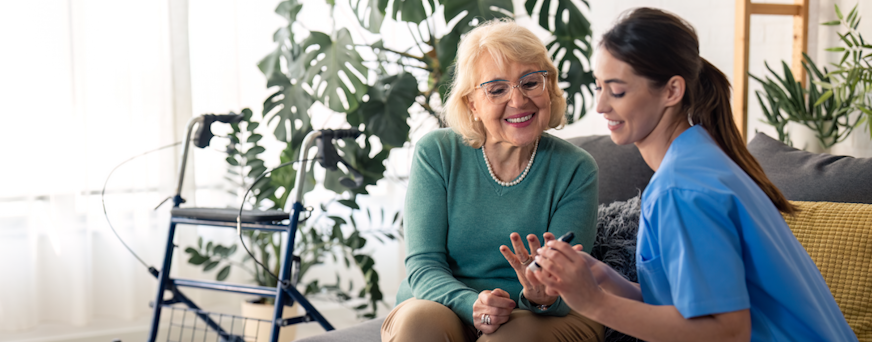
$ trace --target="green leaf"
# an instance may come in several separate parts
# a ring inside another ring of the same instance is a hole
[[[281,2],[276,8],[275,12],[283,17],[288,21],[293,22],[297,20],[296,18],[297,14],[301,11],[302,4],[296,0],[287,0]]]
[[[380,31],[385,15],[385,8],[388,2],[384,1],[385,6],[381,6],[381,0],[351,0],[350,4],[361,26],[373,33],[378,34]]]
[[[409,116],[408,109],[415,103],[415,99],[418,94],[417,79],[409,73],[404,73],[388,77],[377,82],[368,92],[370,99],[351,114],[360,116],[366,125],[366,134],[378,136],[382,144],[392,147],[402,146],[407,141],[410,128],[407,122]]]
[[[835,4],[835,11],[837,15],[837,16],[841,21],[843,18],[843,16],[838,5],[839,4]]]
[[[245,153],[245,158],[251,160],[256,158],[258,154],[265,152],[265,148],[262,146],[254,146]]]
[[[338,200],[338,204],[339,203],[348,207],[352,209],[360,209],[359,205],[354,201],[353,200],[345,199],[341,199],[343,200]]]
[[[229,156],[225,158],[225,161],[229,164],[233,166],[239,166],[239,162],[232,156]]]
[[[459,20],[451,31],[461,35],[469,31],[475,27],[473,19],[477,19],[478,23],[496,18],[510,17],[514,12],[512,0],[443,0],[445,22],[448,23],[459,18]]]
[[[339,112],[349,112],[356,109],[362,96],[366,93],[368,88],[365,82],[369,69],[362,64],[362,58],[353,48],[354,43],[347,28],[342,28],[337,33],[335,42],[326,34],[319,32],[313,32],[302,44],[304,50],[308,51],[304,57],[304,64],[310,66],[306,73],[305,80],[310,85],[314,92],[313,96],[333,110]]]
[[[207,243],[206,250],[207,254],[211,254],[213,249],[213,243],[214,242],[210,241]]]
[[[354,259],[357,264],[360,268],[365,275],[369,270],[371,270],[374,265],[374,259],[368,255],[362,254],[354,254]]]
[[[209,260],[209,258],[198,254],[196,255],[192,255],[190,259],[189,257],[188,263],[195,265],[200,265],[204,263]]]
[[[200,255],[198,251],[195,249],[191,247],[187,247],[185,250],[185,252],[193,255]]]
[[[830,21],[822,23],[821,24],[821,25],[830,26],[835,26],[840,25],[841,21],[837,20],[832,20],[834,21]]]
[[[203,239],[202,237],[198,237],[198,248],[202,249],[203,243]]]
[[[208,263],[207,263],[205,267],[203,269],[204,272],[207,272],[216,267],[219,265],[219,261],[212,261]]]
[[[821,96],[814,104],[814,106],[819,106],[822,104],[831,97],[834,95],[832,94],[834,94],[832,89],[829,89],[823,94]]]
[[[227,265],[220,270],[215,278],[219,281],[224,281],[229,275],[231,270],[230,265]]]
[[[439,63],[440,69],[443,73],[442,77],[447,78],[446,69],[454,63],[460,39],[460,33],[454,30],[438,39],[436,47],[437,57]]]
[[[840,52],[845,51],[845,48],[843,47],[831,47],[833,48],[829,48],[825,49],[825,51],[836,52]]]
[[[557,0],[552,5],[552,0],[543,0],[542,5],[538,14],[539,19],[538,22],[541,27],[551,32],[559,39],[584,39],[592,34],[591,29],[591,25],[572,0]],[[529,15],[534,18],[534,4],[539,0],[527,0],[525,6]],[[553,5],[557,7],[553,15],[554,25],[551,24],[552,10]]]
[[[422,0],[394,0],[392,12],[392,18],[397,21],[409,22],[419,24],[428,18]],[[432,11],[435,7],[431,0],[429,4]]]

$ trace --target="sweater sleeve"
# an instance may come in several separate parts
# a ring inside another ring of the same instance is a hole
[[[405,264],[412,294],[415,298],[434,301],[442,304],[453,310],[466,324],[473,324],[472,312],[474,303],[478,296],[478,292],[456,279],[453,275],[447,260],[447,238],[449,226],[447,204],[447,179],[449,167],[447,163],[451,157],[446,155],[446,151],[439,148],[438,140],[445,135],[438,130],[421,139],[417,147],[412,165],[409,184],[405,201],[405,238],[407,253]]]
[[[551,218],[548,231],[559,236],[571,231],[575,234],[575,238],[570,244],[581,244],[586,252],[591,252],[596,236],[596,229],[598,194],[598,171],[595,162],[591,156],[584,151],[582,157],[572,170],[567,170],[573,173],[566,191],[562,195],[558,201],[557,208]],[[560,298],[550,307],[544,311],[532,306],[528,300],[522,296],[518,307],[541,315],[552,316],[566,316],[571,310],[567,304]]]

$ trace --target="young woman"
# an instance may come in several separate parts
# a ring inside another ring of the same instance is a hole
[[[535,257],[542,271],[527,271],[530,282],[545,284],[547,294],[559,295],[573,310],[604,325],[648,341],[718,341],[722,340],[787,341],[852,341],[857,339],[845,320],[817,268],[790,231],[779,211],[790,214],[796,210],[767,178],[754,158],[750,155],[731,115],[729,83],[724,74],[699,55],[698,40],[692,27],[678,17],[659,10],[642,8],[630,12],[605,34],[595,56],[594,69],[597,85],[597,111],[603,114],[616,144],[635,144],[655,174],[644,192],[636,256],[639,284],[629,282],[607,266],[566,243],[552,241]]]

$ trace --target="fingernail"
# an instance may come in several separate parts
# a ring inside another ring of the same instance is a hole
[[[537,253],[540,254],[544,251],[544,248],[541,248],[541,247],[537,249]]]

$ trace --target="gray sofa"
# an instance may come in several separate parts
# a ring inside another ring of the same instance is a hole
[[[568,140],[587,151],[595,158],[599,168],[599,233],[592,254],[620,271],[631,280],[635,280],[634,252],[635,248],[633,221],[638,225],[638,199],[654,172],[646,165],[635,145],[616,146],[608,136],[586,136]],[[789,200],[859,203],[872,204],[872,158],[857,158],[824,154],[815,154],[791,148],[763,134],[758,134],[747,146],[760,163],[767,175],[782,191]],[[304,342],[380,342],[380,328],[384,318],[379,318],[352,327],[298,340]],[[606,342],[636,340],[613,331],[607,331]]]

